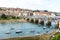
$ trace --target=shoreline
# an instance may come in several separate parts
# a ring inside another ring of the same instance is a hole
[[[42,39],[46,40],[44,39],[49,40],[51,36],[53,36],[56,32],[57,34],[57,29],[53,30],[51,33],[47,34],[41,34],[29,36],[25,36],[19,37],[21,36],[17,37],[5,38],[6,39],[2,38],[1,40],[20,40],[27,39],[25,40],[32,39],[41,39],[42,40]],[[8,23],[17,22],[28,22],[26,20],[22,19],[13,19],[9,20],[0,20],[0,23],[4,23],[4,22]]]
[[[22,19],[12,19],[8,20],[0,20],[0,23],[4,23],[7,22],[5,23],[14,22],[28,22],[26,20]]]

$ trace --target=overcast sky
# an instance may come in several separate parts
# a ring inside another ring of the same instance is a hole
[[[33,9],[46,10],[53,11],[60,12],[60,0],[0,0],[0,6],[3,7],[16,7],[20,8]]]

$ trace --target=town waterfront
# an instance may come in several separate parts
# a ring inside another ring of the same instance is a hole
[[[32,36],[40,35],[44,34],[48,34],[52,32],[54,29],[55,31],[55,26],[53,21],[52,24],[50,27],[47,27],[45,24],[44,26],[39,24],[37,24],[26,22],[11,22],[13,23],[7,22],[3,22],[5,23],[0,23],[0,39],[4,39],[11,38],[19,37]],[[17,33],[18,30],[22,31],[19,33]]]

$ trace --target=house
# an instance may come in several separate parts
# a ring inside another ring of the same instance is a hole
[[[56,16],[60,16],[60,13],[55,13]]]
[[[28,16],[28,12],[26,11],[24,11],[22,12],[23,16]]]
[[[39,16],[40,14],[40,12],[33,12],[33,16]]]
[[[55,13],[51,13],[51,17],[54,17],[52,18],[56,17]]]
[[[18,14],[19,17],[23,15],[22,14],[20,11]]]

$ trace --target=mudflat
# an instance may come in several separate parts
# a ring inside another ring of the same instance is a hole
[[[9,20],[0,20],[0,23],[5,22],[28,22],[26,20],[22,19],[11,19]]]

